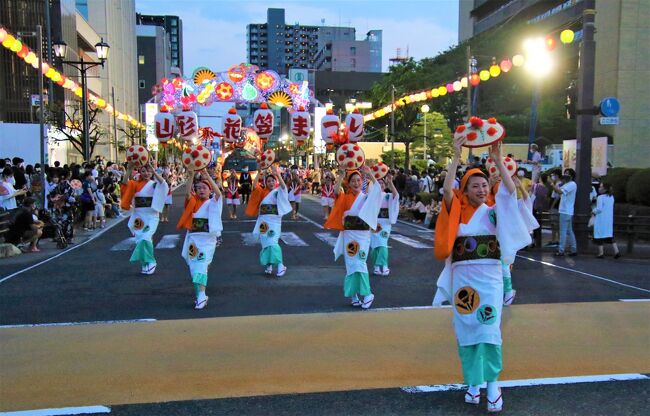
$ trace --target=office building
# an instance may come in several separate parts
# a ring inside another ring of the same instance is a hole
[[[171,61],[171,66],[179,68],[181,73],[184,73],[183,58],[183,24],[181,19],[177,16],[164,15],[166,16],[146,15],[137,13],[136,16],[136,24],[141,25],[158,26],[164,28],[165,31],[169,39],[171,53],[170,57]]]
[[[153,88],[158,84],[162,78],[169,77],[171,73],[171,45],[169,39],[163,27],[150,25],[136,25],[137,43],[138,86],[138,100],[140,107],[152,98],[153,92]]]
[[[371,30],[363,41],[356,41],[356,29],[351,27],[312,26],[296,24],[291,25],[285,23],[285,9],[269,8],[267,12],[267,23],[249,24],[247,28],[247,58],[249,63],[274,70],[285,76],[291,68],[349,72],[353,71],[364,72],[381,72],[381,46],[382,38],[380,30]]]

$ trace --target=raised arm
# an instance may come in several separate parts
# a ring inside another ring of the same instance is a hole
[[[336,177],[336,180],[334,184],[334,192],[337,196],[341,193],[342,187],[342,183],[345,177],[345,174],[343,170],[339,167],[338,173]]]
[[[149,160],[148,165],[151,170],[152,170],[152,174],[155,179],[158,183],[160,183],[164,182],[164,178],[158,173],[157,173],[155,168],[153,166],[151,160]]]
[[[388,188],[391,192],[393,197],[396,198],[398,197],[398,193],[394,185],[392,176],[390,173],[385,176],[384,181],[387,185]]]
[[[490,155],[494,161],[496,166],[499,171],[502,181],[502,185],[505,186],[509,193],[512,194],[516,189],[515,183],[514,183],[510,174],[503,163],[501,152],[501,142],[494,144],[490,147]]]
[[[214,200],[218,200],[221,196],[220,188],[219,187],[208,173],[206,169],[202,169],[201,174],[202,178],[207,181],[210,185],[215,195],[214,196]]]
[[[450,210],[453,198],[453,187],[456,174],[460,161],[461,149],[462,145],[465,141],[465,137],[461,137],[454,139],[454,152],[452,160],[448,166],[447,170],[447,174],[444,181],[443,186],[443,197],[447,210]]]
[[[516,188],[520,190],[522,195],[522,199],[524,200],[528,200],[529,196],[528,192],[523,185],[521,181],[517,177],[513,177],[512,179],[514,184],[515,184]]]
[[[363,165],[363,166],[361,169],[361,171],[365,174],[368,179],[372,184],[376,183],[376,180],[370,169],[367,165]]]
[[[133,169],[133,165],[130,163],[128,163],[124,174],[122,177],[122,184],[126,185],[131,177]]]
[[[278,181],[280,187],[285,190],[287,189],[287,187],[283,179],[281,174],[280,174],[278,169],[276,165],[271,168],[271,172],[274,174]]]

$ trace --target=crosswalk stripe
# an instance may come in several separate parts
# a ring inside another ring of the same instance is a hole
[[[248,246],[254,246],[258,244],[258,238],[251,233],[250,232],[248,233],[241,233],[242,243],[243,245]]]
[[[286,245],[291,246],[298,246],[305,247],[310,245],[306,243],[306,242],[299,237],[293,232],[282,232],[280,238]]]
[[[135,246],[135,237],[130,237],[123,240],[111,247],[110,251],[127,251],[132,250]]]
[[[160,241],[156,246],[155,248],[158,249],[172,249],[176,247],[178,242],[180,241],[180,235],[178,234],[173,234],[169,235],[164,235]]]
[[[329,233],[314,233],[315,236],[320,240],[333,247],[335,246],[337,239],[337,237]]]
[[[400,234],[391,233],[391,238],[399,242],[410,246],[414,248],[427,248],[429,249],[434,247],[418,241]]]

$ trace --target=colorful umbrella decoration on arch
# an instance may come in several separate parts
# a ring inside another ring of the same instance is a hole
[[[161,106],[166,106],[169,111],[176,112],[198,105],[207,106],[217,102],[229,102],[241,104],[266,102],[279,107],[286,107],[291,111],[309,107],[311,94],[306,81],[295,83],[281,77],[274,71],[247,64],[232,65],[227,71],[215,72],[205,67],[197,68],[189,78],[162,79],[156,95]]]

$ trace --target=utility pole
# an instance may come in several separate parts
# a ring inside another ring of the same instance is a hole
[[[115,152],[115,160],[114,160],[117,164],[119,156],[118,142],[117,129],[117,121],[115,109],[115,101],[114,86],[111,87],[112,105],[114,110],[113,113],[113,132],[114,136]]]
[[[395,169],[396,165],[395,160],[396,160],[395,151],[395,125],[394,121],[395,103],[394,105],[395,97],[395,89],[394,85],[391,85],[391,142],[392,164],[392,169]]]
[[[580,46],[579,57],[578,100],[578,109],[576,113],[576,151],[577,155],[576,159],[577,189],[575,211],[577,218],[585,221],[580,221],[577,236],[579,240],[578,244],[583,248],[588,244],[588,236],[586,230],[586,220],[590,212],[590,205],[589,196],[591,189],[591,167],[592,133],[594,94],[595,64],[595,42],[594,38],[595,26],[595,0],[584,0],[583,21],[583,38]]]
[[[50,7],[49,0],[43,0],[44,4],[45,23],[46,27],[47,43],[47,58],[48,62],[52,63],[52,37],[51,26]],[[54,91],[53,82],[51,77],[48,82],[48,104],[54,103]]]
[[[42,47],[43,43],[42,38],[42,26],[37,24],[37,37],[39,65],[39,73],[37,74],[39,95],[39,105],[40,155],[41,172],[40,173],[42,196],[41,207],[45,209],[47,196],[46,191],[46,176],[47,150],[47,138],[44,129],[44,100],[43,91],[44,87],[42,70],[43,66],[43,54]]]

